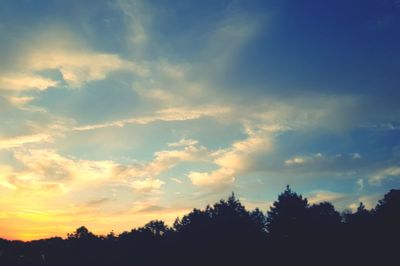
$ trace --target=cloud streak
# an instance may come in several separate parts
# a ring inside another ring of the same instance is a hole
[[[0,138],[0,149],[6,149],[15,148],[23,146],[27,144],[38,143],[49,142],[53,142],[53,136],[48,134],[35,134],[33,135],[28,135],[15,137],[5,138]]]
[[[229,112],[229,108],[221,107],[202,107],[198,108],[176,107],[177,108],[172,108],[156,111],[154,115],[144,116],[126,119],[118,120],[107,123],[96,124],[83,126],[78,126],[73,128],[73,130],[80,131],[92,130],[105,128],[112,127],[123,127],[126,125],[133,124],[144,125],[152,123],[159,121],[165,122],[182,121],[199,119],[203,117],[221,117]]]

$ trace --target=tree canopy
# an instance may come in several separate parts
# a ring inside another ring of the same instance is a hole
[[[81,266],[166,265],[299,265],[399,265],[398,240],[400,236],[400,190],[391,190],[380,200],[375,208],[368,210],[362,202],[355,212],[346,211],[340,214],[330,202],[323,202],[309,204],[308,200],[287,186],[265,214],[258,208],[250,211],[237,199],[234,193],[226,200],[222,200],[203,209],[196,209],[176,220],[172,227],[159,220],[154,220],[141,227],[116,235],[113,231],[105,236],[97,236],[84,226],[79,227],[65,239],[59,237],[28,242],[0,240],[0,265],[21,266],[51,265],[58,266]]]

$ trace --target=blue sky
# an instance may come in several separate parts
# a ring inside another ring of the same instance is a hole
[[[384,193],[400,185],[400,108],[398,104],[400,77],[400,2],[395,0],[309,1],[284,0],[246,1],[35,1],[22,0],[0,2],[0,225],[2,237],[28,239],[67,234],[82,224],[97,233],[118,232],[142,225],[151,219],[163,219],[168,222],[196,207],[203,207],[235,192],[249,209],[259,206],[264,212],[288,183],[312,202],[332,201],[339,210],[352,209],[362,200],[370,209]]]

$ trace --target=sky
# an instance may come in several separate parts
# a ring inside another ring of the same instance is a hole
[[[361,201],[371,209],[388,190],[400,187],[400,0],[344,0],[330,1],[308,0],[223,0],[213,1],[167,0],[163,1],[115,0],[84,1],[72,0],[2,0],[0,7],[0,238],[27,240],[66,235],[82,225],[97,234],[118,233],[140,226],[153,219],[161,219],[170,224],[179,216],[227,197],[233,192],[249,210],[258,207],[265,212],[288,184],[312,203],[331,201],[338,210],[354,210]]]

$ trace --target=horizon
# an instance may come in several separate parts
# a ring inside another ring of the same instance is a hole
[[[339,210],[355,210],[361,201],[371,210],[388,190],[400,187],[400,9],[399,0],[363,0],[323,2],[316,0],[301,2],[293,0],[150,1],[132,0],[71,1],[49,0],[40,1],[4,0],[0,5],[0,238],[26,240],[66,235],[82,225],[98,235],[129,230],[155,219],[171,222],[195,208],[202,208],[226,197],[233,191],[248,210],[258,207],[265,212],[287,184],[312,203],[329,201]]]
[[[200,208],[196,208],[189,210],[181,216],[176,217],[172,222],[166,222],[163,220],[157,219],[149,220],[144,224],[127,229],[123,231],[117,232],[113,230],[108,232],[98,233],[94,232],[89,228],[84,225],[79,226],[79,227],[63,236],[59,235],[50,235],[46,237],[35,239],[29,239],[25,240],[21,239],[12,239],[0,238],[0,240],[13,241],[21,241],[27,243],[36,241],[40,241],[47,240],[55,238],[60,238],[66,241],[70,236],[70,234],[74,234],[81,228],[85,228],[89,233],[93,233],[94,236],[99,237],[107,238],[111,233],[116,237],[120,237],[127,232],[128,234],[133,232],[144,228],[151,222],[157,222],[161,221],[166,225],[168,230],[174,230],[174,223],[195,210],[205,211],[209,207],[213,207],[217,204],[222,202],[227,203],[231,197],[244,207],[245,211],[250,212],[258,210],[267,218],[269,213],[272,209],[270,208],[275,206],[273,204],[279,201],[278,197],[288,191],[303,198],[308,204],[308,209],[312,209],[312,207],[318,206],[319,203],[328,203],[335,207],[331,202],[327,201],[310,202],[307,198],[302,196],[301,194],[297,194],[288,184],[285,190],[278,194],[275,201],[270,203],[270,205],[267,210],[263,210],[257,207],[257,206],[252,209],[248,208],[242,204],[239,198],[238,199],[233,191],[229,196],[230,197],[223,198],[216,202],[209,204]],[[364,209],[368,211],[372,215],[379,204],[379,200],[376,206],[371,207],[370,209],[366,208],[363,202],[359,202],[356,208],[347,208],[343,210],[338,210],[334,209],[343,219],[343,223],[347,222],[345,217],[350,214],[357,215],[358,208],[362,205]],[[400,191],[400,190],[393,189],[384,194],[394,191]]]

